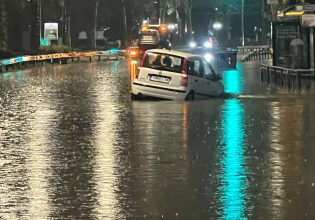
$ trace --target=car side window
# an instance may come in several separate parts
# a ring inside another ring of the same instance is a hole
[[[196,60],[192,60],[188,62],[187,69],[188,74],[191,75],[199,77],[203,77],[204,72],[203,69],[203,62],[202,64],[201,60],[195,59]]]
[[[204,71],[205,78],[210,80],[214,80],[216,77],[214,70],[210,67],[210,64],[205,61],[204,60],[205,73]]]

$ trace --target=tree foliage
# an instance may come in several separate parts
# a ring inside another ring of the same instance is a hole
[[[7,13],[8,7],[8,0],[1,0],[0,3],[0,29],[1,27],[0,36],[0,50],[2,50],[6,51],[8,47],[8,11]]]
[[[59,35],[66,39],[65,29],[71,27],[71,33],[72,43],[75,43],[79,33],[84,30],[87,33],[89,45],[94,46],[95,30],[101,30],[110,26],[110,36],[111,40],[120,39],[124,38],[124,16],[123,9],[126,9],[126,14],[127,26],[126,30],[128,34],[136,22],[148,18],[156,18],[160,17],[163,21],[178,23],[181,27],[182,35],[186,35],[191,33],[191,16],[192,0],[42,0],[42,29],[45,22],[54,22],[59,23]],[[15,42],[21,42],[22,32],[29,32],[31,36],[32,48],[39,47],[39,9],[38,0],[0,0],[0,25],[1,29],[0,36],[0,49],[5,50],[8,48],[8,39],[10,36],[9,46],[10,48],[10,41]],[[14,49],[22,46],[14,45]],[[157,6],[156,2],[161,4]]]

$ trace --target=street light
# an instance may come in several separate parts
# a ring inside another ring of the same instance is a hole
[[[215,22],[213,25],[213,27],[216,31],[222,29],[223,26],[222,23],[218,22]]]
[[[218,37],[218,30],[221,30],[223,26],[222,23],[218,22],[213,23],[213,26],[212,26],[215,31],[215,37],[219,38]]]

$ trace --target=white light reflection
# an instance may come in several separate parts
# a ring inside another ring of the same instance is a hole
[[[109,82],[102,83],[98,83],[96,89],[97,93],[96,101],[98,105],[97,120],[97,130],[95,144],[97,151],[97,155],[95,159],[95,174],[96,190],[98,194],[98,201],[99,207],[96,208],[97,214],[100,218],[115,219],[122,219],[118,216],[119,210],[119,203],[115,193],[117,189],[117,179],[115,175],[115,143],[117,139],[116,134],[115,122],[117,123],[118,118],[117,115],[117,109],[114,104],[115,102],[111,93],[108,89],[112,85],[104,85],[104,83],[111,83]]]
[[[270,156],[269,161],[271,170],[270,183],[270,188],[272,195],[269,195],[271,199],[271,203],[270,207],[274,207],[272,213],[273,218],[280,218],[280,208],[284,206],[283,202],[283,198],[285,194],[286,194],[284,190],[283,161],[281,158],[280,153],[283,146],[279,144],[279,140],[281,136],[279,128],[280,126],[280,112],[279,103],[272,103],[271,114],[273,118],[273,128],[270,128],[270,132],[271,140],[273,140],[270,147],[274,150],[270,152],[269,158]]]
[[[48,193],[47,171],[49,170],[49,166],[51,163],[48,156],[49,140],[48,142],[49,135],[49,131],[48,127],[53,116],[54,112],[50,106],[45,106],[41,103],[36,103],[35,106],[40,106],[40,109],[34,114],[34,118],[30,127],[33,128],[30,132],[30,142],[32,147],[30,149],[30,158],[27,165],[29,172],[30,187],[32,198],[29,205],[30,209],[30,216],[34,219],[47,219],[49,215],[51,209],[49,204]],[[28,96],[30,99],[28,103],[34,102],[35,98]]]
[[[270,134],[269,132],[271,142],[270,145],[271,150],[268,154],[268,161],[269,166],[268,187],[267,191],[270,205],[272,217],[274,219],[283,219],[291,213],[292,218],[299,219],[299,217],[292,217],[298,215],[296,211],[302,209],[303,205],[298,202],[299,193],[301,189],[299,185],[305,183],[302,177],[304,172],[300,172],[300,167],[306,166],[302,156],[304,146],[301,141],[304,134],[304,118],[299,116],[303,115],[304,109],[304,102],[300,100],[299,101],[295,101],[293,105],[287,102],[272,102],[269,111],[272,118],[272,123],[269,128]],[[287,211],[288,205],[288,200],[291,204],[291,207]]]
[[[11,102],[5,107],[13,112],[20,111],[14,115],[20,117],[6,117],[6,129],[2,136],[0,131],[0,140],[5,137],[11,140],[12,145],[2,150],[4,164],[0,164],[5,166],[0,183],[0,200],[2,217],[5,219],[19,219],[18,215],[22,215],[26,218],[33,219],[48,219],[50,213],[50,207],[48,195],[48,190],[47,173],[50,162],[47,152],[49,146],[48,141],[49,134],[47,128],[53,113],[49,104],[42,104],[44,99],[36,90],[41,88],[35,86],[21,86],[18,94],[12,93]],[[23,83],[24,77],[29,75],[32,70],[20,71],[11,74],[14,80]]]

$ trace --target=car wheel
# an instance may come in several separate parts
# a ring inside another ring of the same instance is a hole
[[[185,100],[188,101],[193,101],[195,97],[194,92],[192,91],[186,96]]]
[[[138,100],[139,98],[139,96],[132,93],[131,94],[131,100]]]

